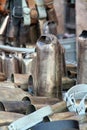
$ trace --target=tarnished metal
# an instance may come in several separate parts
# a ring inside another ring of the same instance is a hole
[[[57,34],[57,23],[54,21],[48,20],[50,21],[46,21],[43,25],[43,34],[52,34],[56,36]]]
[[[86,85],[87,81],[87,66],[86,68],[87,62],[87,31],[83,31],[80,35],[78,39],[78,53],[77,58],[78,56],[77,60],[78,58],[77,67],[77,82],[78,84],[85,83]]]
[[[11,88],[17,88],[18,86],[10,81],[8,80],[0,82],[0,87],[4,87]]]
[[[32,127],[33,126],[43,121],[43,118],[47,116],[51,115],[55,112],[60,112],[66,108],[66,104],[63,100],[63,102],[57,103],[51,106],[48,105],[40,109],[39,109],[36,111],[26,116],[15,121],[8,126],[9,130],[25,130]]]
[[[23,57],[22,62],[22,73],[25,74],[29,74],[29,77],[31,75],[33,79],[34,91],[35,95],[38,95],[36,94],[37,90],[37,85],[38,87],[37,82],[37,53],[36,52],[31,54],[27,55],[29,54],[25,55],[25,57]],[[28,80],[28,82],[29,82],[29,81]]]
[[[3,61],[3,72],[5,73],[6,77],[6,78],[10,79],[11,78],[11,74],[14,73],[19,73],[18,59],[14,56],[16,55],[7,54],[6,56],[5,54],[5,59]]]
[[[30,100],[29,96],[30,97],[29,93],[28,93],[24,91],[20,88],[16,88],[4,87],[1,86],[0,89],[0,101],[4,101],[2,100],[7,101],[22,101],[23,99],[27,100],[25,99],[29,100]],[[3,95],[4,95],[4,96],[3,97]],[[25,97],[26,97],[27,98],[25,98]]]
[[[4,51],[5,52],[11,52],[11,53],[15,52],[28,53],[34,53],[35,52],[35,48],[25,48],[13,47],[4,45],[0,45],[0,50]]]
[[[33,62],[32,64],[34,56],[34,53],[32,54],[26,54],[23,56],[22,63],[22,73],[25,74],[29,74],[29,76],[32,72],[31,73],[32,67]],[[33,69],[34,69],[34,68],[33,67]]]
[[[41,96],[56,97],[61,98],[62,96],[61,79],[61,53],[62,55],[61,50],[61,48],[57,38],[56,37],[56,36],[49,34],[47,35],[42,35],[37,42],[36,48],[37,52],[37,63],[38,75],[37,73],[38,88],[37,86],[38,95]]]
[[[29,101],[0,101],[0,111],[13,112],[17,113],[26,114],[27,111],[30,110],[29,112],[31,113],[31,110],[29,109],[31,105]],[[32,104],[32,106],[33,106],[33,105]]]
[[[20,88],[24,90],[28,90],[28,84],[29,74],[25,74],[13,73],[11,76],[11,81],[15,84]]]

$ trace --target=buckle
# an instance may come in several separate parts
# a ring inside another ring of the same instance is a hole
[[[13,7],[13,10],[12,15],[17,18],[22,18],[23,16],[22,7],[18,6],[17,7]]]

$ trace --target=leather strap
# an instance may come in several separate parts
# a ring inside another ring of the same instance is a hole
[[[44,1],[42,0],[35,0],[36,3],[39,16],[39,19],[42,19],[47,17],[46,8],[45,10]]]
[[[33,0],[26,0],[29,8],[30,8],[30,11],[31,23],[37,23],[38,15],[35,4],[35,1]]]
[[[54,5],[53,4],[54,1],[52,0],[44,0],[44,5],[45,3],[46,8],[50,9],[53,8]]]
[[[22,0],[23,15],[24,25],[30,25],[31,24],[30,11],[29,6],[28,8],[26,0]]]
[[[9,12],[8,8],[7,10],[8,6],[8,1],[6,0],[0,0],[0,13],[4,14],[8,14]]]
[[[50,122],[40,123],[31,128],[31,130],[79,130],[79,125],[78,121],[74,120],[61,120],[57,121],[54,121]]]

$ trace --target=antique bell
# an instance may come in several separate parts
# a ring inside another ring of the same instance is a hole
[[[38,40],[36,45],[37,57],[37,79],[38,83],[37,90],[38,92],[36,93],[40,96],[54,97],[61,98],[61,70],[61,50],[60,46],[61,47],[58,41],[58,40],[55,35],[50,34],[46,35],[48,34],[43,34]]]

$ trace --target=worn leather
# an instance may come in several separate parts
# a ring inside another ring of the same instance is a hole
[[[30,8],[30,12],[31,22],[32,24],[36,24],[38,20],[38,13],[36,8],[35,1],[33,0],[27,0],[28,7]]]
[[[0,13],[5,14],[6,14],[10,11],[7,9],[7,0],[0,0]]]
[[[55,8],[52,8],[47,10],[47,15],[49,20],[54,21],[58,24],[58,20],[55,10]]]
[[[51,9],[49,8],[53,8],[54,5],[53,4],[54,0],[44,0],[44,5],[45,3],[46,8]]]

